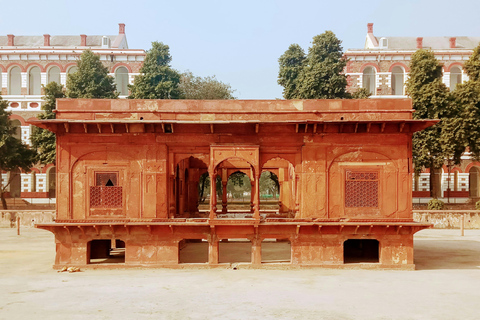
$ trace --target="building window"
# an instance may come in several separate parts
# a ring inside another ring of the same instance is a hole
[[[379,208],[378,202],[379,176],[378,172],[366,172],[346,171],[345,194],[345,207],[350,208],[358,208],[362,207],[371,208]]]
[[[376,84],[375,86],[376,81],[375,76],[375,69],[372,67],[368,67],[364,69],[363,74],[363,87],[367,89],[367,91],[373,95],[375,95],[375,90]]]
[[[450,69],[450,90],[454,90],[457,84],[461,84],[462,82],[462,73],[460,69],[460,68],[455,66]]]
[[[60,84],[60,69],[57,67],[51,67],[48,71],[48,78],[47,83],[54,82],[55,82],[58,84]]]
[[[67,72],[67,74],[71,74],[77,72],[78,68],[77,66],[73,66],[69,68]]]
[[[404,72],[402,68],[398,66],[397,66],[392,69],[391,79],[392,95],[403,95],[404,93]]]
[[[128,69],[123,66],[118,68],[115,71],[115,79],[117,90],[120,94],[122,96],[128,95]]]
[[[41,85],[40,68],[38,67],[33,67],[29,70],[28,77],[29,88],[28,93],[30,95],[41,95]]]
[[[118,185],[118,172],[95,172],[95,186],[90,186],[90,208],[120,208],[123,206],[122,195],[122,187]]]
[[[8,86],[10,95],[20,95],[21,93],[21,71],[19,67],[15,66],[16,67],[11,68],[9,74],[9,84]]]

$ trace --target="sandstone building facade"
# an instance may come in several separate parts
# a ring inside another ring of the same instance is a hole
[[[430,226],[412,220],[412,185],[411,138],[413,133],[435,124],[437,120],[412,120],[411,99],[317,100],[108,100],[60,99],[57,103],[57,118],[53,120],[33,120],[29,122],[57,133],[58,199],[55,223],[36,225],[55,234],[56,250],[55,267],[115,265],[179,267],[183,264],[203,267],[230,266],[233,251],[241,242],[248,257],[246,265],[256,267],[276,267],[321,266],[413,269],[413,233]],[[252,185],[250,208],[234,211],[225,193],[228,178],[237,171],[247,175]],[[272,212],[261,208],[259,180],[263,171],[276,172],[280,186],[280,207]],[[212,182],[210,196],[207,210],[200,210],[199,180],[205,173]],[[280,259],[266,259],[279,244],[287,256]],[[217,186],[224,189],[221,197],[216,191]]]

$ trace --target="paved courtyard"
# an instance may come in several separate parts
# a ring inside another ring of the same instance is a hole
[[[467,230],[462,238],[459,230],[423,230],[415,236],[415,257],[417,271],[317,269],[289,270],[208,269],[202,270],[137,269],[91,270],[75,273],[58,273],[52,269],[54,258],[54,238],[49,232],[33,229],[23,229],[20,236],[16,236],[16,229],[1,228],[0,236],[0,319],[337,319],[480,319],[480,230]]]

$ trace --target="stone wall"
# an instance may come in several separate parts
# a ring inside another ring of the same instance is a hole
[[[0,228],[12,228],[16,227],[16,220],[18,216],[20,219],[20,225],[23,227],[34,227],[35,224],[40,223],[49,223],[54,222],[55,214],[55,210],[0,210]]]
[[[480,211],[474,210],[470,210],[466,212],[450,210],[443,211],[427,210],[422,210],[420,211],[414,211],[413,217],[416,222],[427,223],[433,224],[435,229],[459,229],[461,226],[462,216],[466,217],[465,218],[464,227],[467,229],[480,229]]]

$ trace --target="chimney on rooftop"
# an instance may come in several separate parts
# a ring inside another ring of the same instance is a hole
[[[125,34],[125,24],[123,23],[119,23],[119,34]]]
[[[8,39],[8,46],[14,46],[14,37],[16,37],[12,34],[9,34],[7,35]]]
[[[48,34],[44,34],[44,46],[50,46],[50,35]]]
[[[423,48],[423,37],[417,37],[416,42],[417,40],[417,47],[415,48],[419,49]]]
[[[86,45],[87,41],[86,42],[87,38],[87,35],[83,34],[80,35],[81,39],[81,43],[80,46],[86,46],[87,44]]]
[[[456,48],[456,37],[452,37],[448,40],[450,40],[450,48]]]
[[[367,33],[369,33],[373,34],[373,23],[368,23],[367,26]]]

